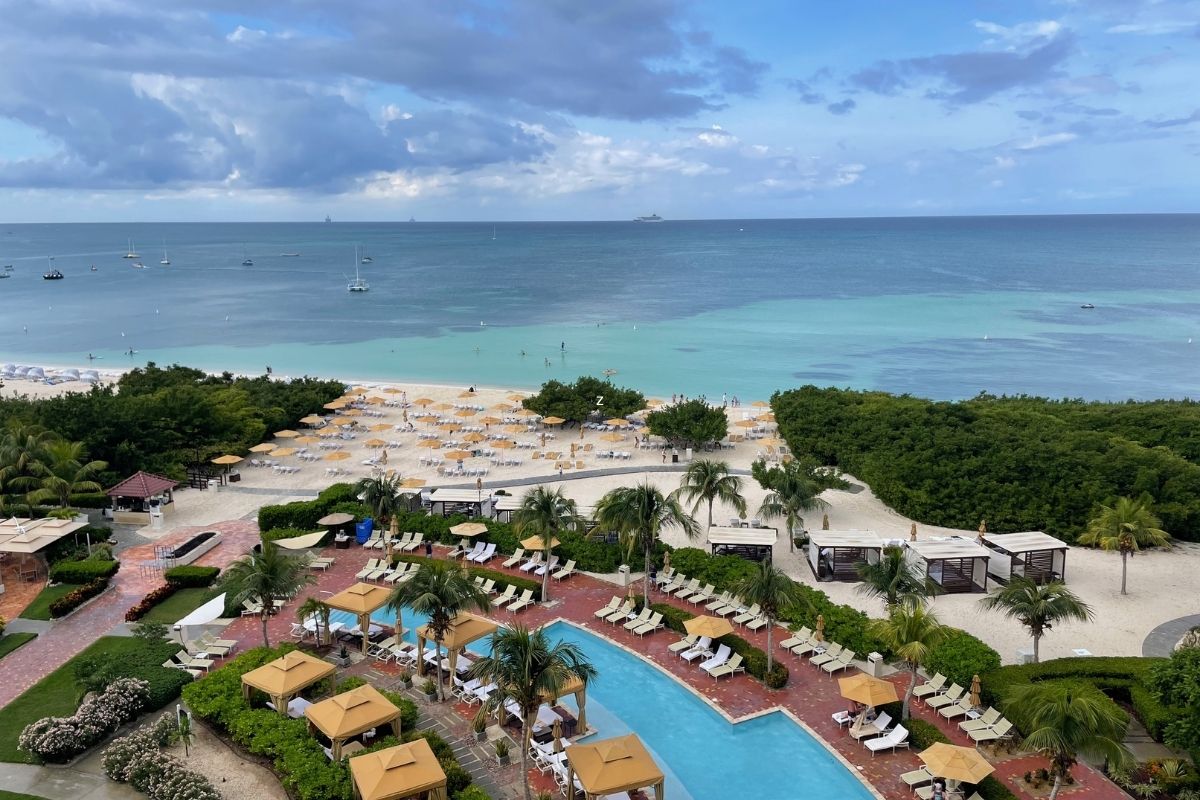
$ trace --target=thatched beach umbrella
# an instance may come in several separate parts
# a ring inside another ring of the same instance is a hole
[[[297,451],[297,448],[287,447],[282,447],[274,450],[269,454],[275,457],[286,457],[294,455]]]
[[[468,442],[477,443],[487,440],[485,436],[479,433],[472,432],[467,434],[463,438],[463,440]]]
[[[418,446],[431,449],[438,449],[442,447],[442,444],[440,440],[433,438],[422,439],[418,442]]]
[[[437,426],[440,430],[448,432],[456,432],[462,429],[463,426],[459,423],[445,423]]]
[[[394,426],[389,423],[377,423],[370,426],[369,429],[374,432],[379,432],[390,429]]]
[[[913,522],[910,527],[909,540],[912,541],[917,541],[917,526],[915,522]]]
[[[308,425],[318,425],[323,423],[323,418],[316,415],[310,414],[298,420],[300,423]]]
[[[366,440],[363,444],[369,448],[382,448],[387,446],[387,441],[376,438]]]
[[[768,408],[771,406],[767,402],[759,400],[760,401],[755,401],[751,403],[751,407],[758,408]]]
[[[477,421],[487,425],[498,424],[502,422],[502,419],[492,416],[486,416]]]
[[[624,440],[625,436],[621,434],[613,432],[615,433],[607,433],[600,436],[600,439],[610,442],[620,442]]]
[[[469,417],[473,417],[478,413],[473,409],[460,409],[455,412],[455,416],[464,418]]]
[[[563,424],[566,421],[562,418],[554,416],[542,418],[542,423],[545,425],[554,426]]]
[[[275,438],[293,439],[298,437],[300,434],[296,431],[288,429],[278,431],[274,433]]]
[[[228,467],[240,463],[244,458],[235,455],[227,454],[214,458],[211,463],[216,465]]]
[[[343,451],[335,451],[327,454],[324,458],[330,461],[337,461],[346,460],[351,457],[350,453]]]
[[[453,450],[445,453],[444,457],[448,460],[460,461],[474,457],[473,452],[462,450]]]
[[[979,675],[975,674],[972,679],[970,690],[970,701],[973,707],[978,707],[982,705],[980,694],[981,694],[981,680]]]
[[[272,443],[264,442],[249,448],[249,451],[253,453],[259,453],[268,452],[275,449],[278,446]]]
[[[424,407],[431,405],[435,402],[432,398],[422,397],[413,401],[414,404],[419,406]]]
[[[734,426],[744,428],[752,428],[757,427],[759,423],[754,420],[740,420],[734,423]]]
[[[419,488],[426,485],[426,480],[418,478],[406,478],[400,482],[399,486],[403,488]]]
[[[497,440],[491,443],[491,447],[498,449],[512,449],[516,446],[514,441],[506,439],[502,440]]]

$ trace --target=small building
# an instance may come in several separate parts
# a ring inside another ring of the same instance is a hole
[[[778,529],[771,527],[738,527],[712,526],[708,531],[707,542],[713,555],[737,555],[751,560],[758,561],[772,558],[773,548],[778,538]]]
[[[652,789],[656,800],[664,800],[664,775],[637,735],[628,735],[586,744],[578,743],[567,749],[567,780],[566,797],[571,800],[580,794],[587,800],[595,800],[648,788]]]
[[[496,521],[504,523],[511,523],[513,513],[520,509],[524,496],[506,495],[498,495],[493,498],[492,510]],[[594,506],[586,505],[577,505],[577,512],[583,523],[583,532],[589,533],[596,527]]]
[[[1066,543],[1040,531],[1002,534],[983,533],[983,545],[993,552],[994,556],[989,563],[988,572],[991,577],[1006,584],[1014,577],[1026,577],[1039,584],[1055,581],[1065,581],[1065,559],[1069,547]]]
[[[305,689],[336,673],[334,665],[296,649],[263,666],[242,674],[243,697],[249,701],[254,690],[258,690],[269,696],[273,707],[280,715],[288,712],[289,701]]]
[[[922,573],[948,593],[987,592],[988,563],[993,553],[974,540],[959,537],[923,539],[905,542],[906,554]]]
[[[444,516],[463,515],[472,518],[479,516],[493,517],[492,506],[493,499],[490,493],[474,489],[435,488],[428,496],[431,514]]]
[[[168,516],[173,514],[173,490],[179,483],[169,478],[142,471],[139,471],[106,491],[107,496],[113,499],[112,513],[114,522],[123,524],[140,525],[149,525],[156,516]]]
[[[808,532],[808,563],[815,577],[821,581],[837,581],[856,582],[860,580],[858,566],[864,563],[878,563],[885,543],[878,533],[872,530],[817,530]]]
[[[47,574],[48,566],[42,549],[86,527],[86,522],[53,518],[32,519],[28,518],[10,518],[0,522],[0,592],[2,592],[6,576],[9,580],[29,582],[44,580]]]

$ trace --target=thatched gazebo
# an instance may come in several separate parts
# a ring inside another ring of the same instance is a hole
[[[494,633],[499,626],[494,622],[478,615],[462,612],[450,621],[450,627],[441,645],[447,649],[449,671],[453,674],[456,668],[458,656],[467,645]],[[417,659],[417,675],[425,675],[425,661],[423,656],[427,641],[434,642],[434,635],[427,624],[416,630],[418,652],[423,655]]]

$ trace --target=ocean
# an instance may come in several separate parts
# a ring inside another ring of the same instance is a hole
[[[1014,217],[557,223],[0,224],[0,265],[13,264],[12,277],[0,281],[0,361],[81,366],[93,354],[95,368],[177,362],[214,370],[276,373],[522,387],[615,369],[614,381],[657,395],[736,395],[745,402],[800,384],[879,389],[949,400],[987,392],[1110,399],[1200,396],[1200,215]],[[371,292],[348,294],[356,245],[373,260],[360,268]],[[132,238],[147,269],[134,269],[122,256]],[[65,280],[44,281],[50,255]],[[159,266],[165,248],[172,264]]]

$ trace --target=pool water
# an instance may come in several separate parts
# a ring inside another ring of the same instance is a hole
[[[673,800],[724,800],[732,795],[770,800],[835,797],[841,800],[873,800],[869,790],[820,743],[782,713],[773,713],[732,725],[679,682],[639,658],[585,630],[566,623],[555,623],[546,630],[551,639],[577,643],[595,666],[599,675],[588,689],[588,720],[601,739],[633,732],[641,738],[665,773],[667,797]],[[411,630],[425,623],[423,617],[405,609],[402,620],[410,641],[416,640]],[[394,615],[386,611],[375,614],[376,621],[394,625]],[[487,639],[470,645],[476,652],[487,652]],[[566,696],[562,702],[573,708],[573,696]],[[347,614],[342,619],[335,611],[334,619],[352,623]]]

